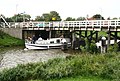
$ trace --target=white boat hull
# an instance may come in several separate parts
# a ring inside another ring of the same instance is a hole
[[[25,43],[26,48],[29,49],[39,49],[43,50],[48,49],[52,49],[61,48],[62,44],[55,44],[47,45],[43,45],[33,44]]]
[[[63,38],[52,38],[48,40],[38,40],[34,43],[36,44],[30,43],[32,42],[27,42],[25,43],[25,47],[28,49],[39,49],[43,50],[48,49],[52,49],[61,48],[64,44],[63,42]],[[69,39],[65,39],[68,40],[66,42],[68,45],[69,47],[71,44]],[[65,40],[64,39],[64,41],[65,41]]]

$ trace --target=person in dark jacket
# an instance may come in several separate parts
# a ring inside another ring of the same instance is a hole
[[[33,35],[32,39],[32,43],[35,44],[35,42],[37,39],[35,35]]]

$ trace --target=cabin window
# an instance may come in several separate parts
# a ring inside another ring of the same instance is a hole
[[[50,41],[50,43],[54,43],[54,41]]]
[[[58,40],[56,40],[57,43],[61,43],[60,42],[59,38]]]

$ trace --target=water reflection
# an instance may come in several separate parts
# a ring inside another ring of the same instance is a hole
[[[65,53],[59,49],[44,50],[30,50],[24,51],[23,48],[19,47],[21,48],[15,47],[17,48],[11,48],[13,49],[9,48],[11,49],[5,48],[7,49],[2,52],[0,52],[1,58],[0,66],[0,70],[4,69],[5,68],[9,68],[14,67],[18,64],[23,64],[33,62],[44,61],[48,61],[46,60],[58,57],[62,57],[63,58],[67,56],[68,55],[70,54]]]

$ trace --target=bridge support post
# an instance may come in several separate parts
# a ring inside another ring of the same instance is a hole
[[[110,43],[111,32],[109,31],[108,30],[108,34],[107,45],[107,49],[109,47]]]
[[[22,39],[25,39],[25,33],[22,29]],[[27,38],[27,37],[26,36],[26,38]]]
[[[93,31],[90,31],[90,43],[91,45],[92,37]]]
[[[79,31],[79,40],[81,40],[81,35],[82,31]]]
[[[50,29],[49,34],[49,40],[51,37],[51,33],[52,31]]]
[[[85,32],[85,37],[87,37],[87,29]]]
[[[96,31],[96,35],[95,42],[98,42],[98,31]]]
[[[79,43],[78,47],[79,45],[78,49],[80,49],[80,42],[82,39],[81,40],[82,35],[81,37],[82,31],[80,29],[79,34],[79,38],[78,45]]]
[[[75,32],[76,31],[72,32],[72,49],[75,49]]]
[[[114,40],[116,44],[117,42],[117,31],[113,32],[115,33],[115,37]]]

